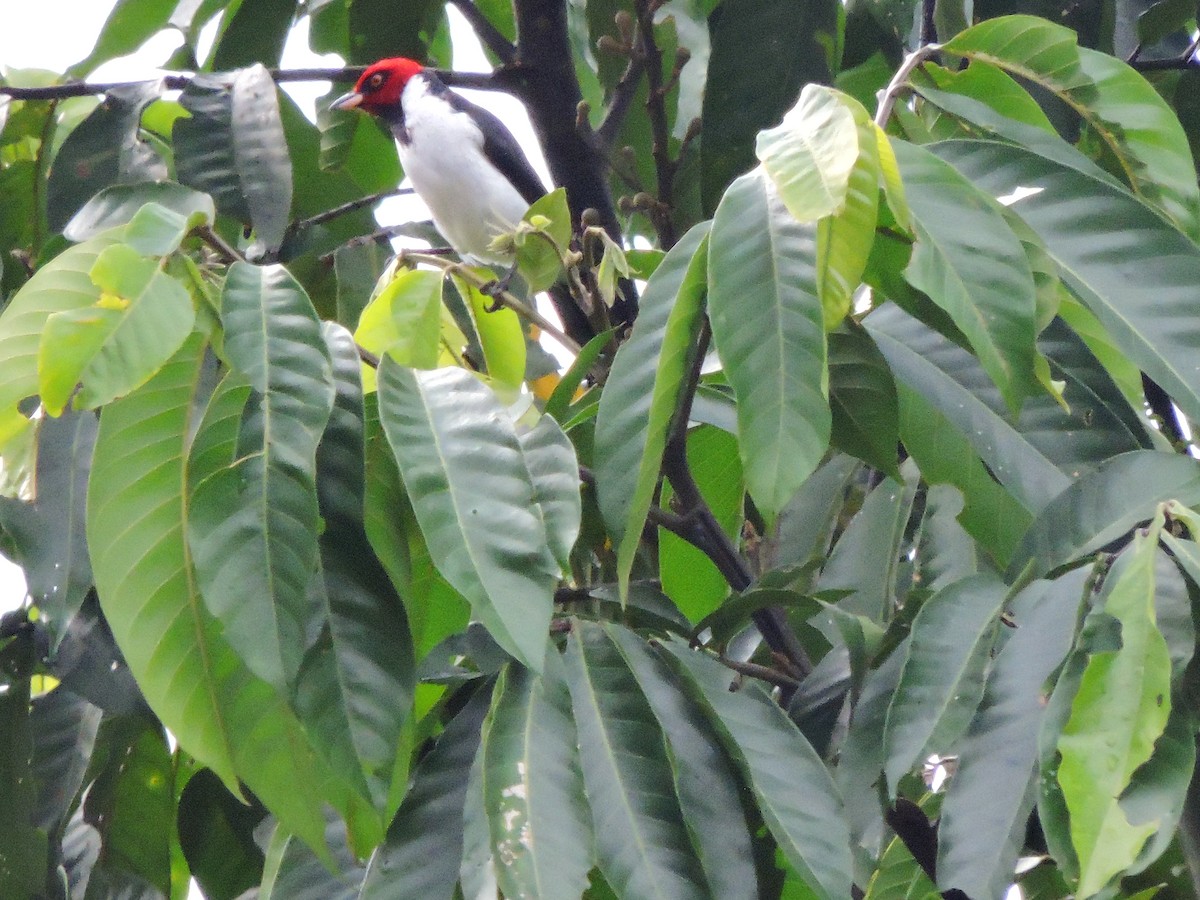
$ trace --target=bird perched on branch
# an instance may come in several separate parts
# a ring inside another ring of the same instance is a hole
[[[491,247],[496,236],[514,230],[531,204],[548,192],[513,135],[498,118],[450,89],[434,71],[409,58],[382,59],[366,69],[353,89],[330,104],[334,110],[360,109],[386,121],[396,140],[400,162],[413,187],[428,207],[435,225],[454,250],[468,261],[511,266],[513,258]],[[582,344],[594,333],[590,323],[563,284],[550,289],[551,298],[568,333]]]
[[[530,205],[546,193],[546,188],[510,131],[497,117],[449,89],[436,74],[410,58],[390,58],[369,66],[352,90],[332,103],[332,109],[361,109],[387,121],[396,140],[401,164],[418,195],[424,200],[439,231],[459,254],[479,263],[503,264],[512,262],[489,247],[496,235],[513,230]]]

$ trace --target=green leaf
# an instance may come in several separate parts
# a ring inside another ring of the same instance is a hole
[[[564,188],[559,188],[534,202],[525,214],[516,236],[516,258],[520,273],[525,278],[531,294],[546,290],[552,286],[563,271],[561,255],[569,250],[571,237],[571,217]]]
[[[511,897],[577,898],[583,893],[592,864],[590,816],[585,802],[569,694],[559,654],[551,651],[541,677],[510,664],[500,675],[481,737],[482,796],[493,852],[499,863],[496,873],[501,891]]]
[[[263,870],[263,854],[253,839],[253,831],[267,814],[262,807],[248,807],[228,790],[210,769],[200,769],[189,778],[178,803],[178,824],[179,844],[187,863],[190,874],[207,897],[217,900],[233,900],[245,891],[260,884]]]
[[[250,4],[227,4],[218,39],[213,46],[206,68],[212,71],[227,71],[254,64],[279,65],[285,40],[296,13],[295,5],[287,0],[260,0]]]
[[[863,108],[847,98],[843,101],[851,107],[857,129],[858,153],[849,177],[844,208],[818,223],[818,260],[817,277],[818,293],[821,298],[826,329],[831,329],[843,321],[851,309],[854,293],[859,287],[874,241],[879,215],[879,185],[883,175],[875,126]]]
[[[827,0],[798,9],[780,6],[767,0],[735,0],[720,5],[709,26],[712,41],[701,115],[704,138],[700,158],[702,203],[706,214],[712,214],[730,182],[754,165],[753,142],[759,130],[775,125],[794,102],[803,84],[831,82],[832,69],[827,49],[833,44],[838,27],[839,4]],[[747,66],[748,59],[772,60],[772,65]]]
[[[1004,220],[1001,207],[929,152],[902,141],[892,142],[899,161],[917,237],[905,278],[946,312],[970,342],[985,371],[998,386],[1010,411],[1018,411],[1023,398],[1037,390],[1033,377],[1036,305],[1032,272],[1020,242]]]
[[[165,735],[158,724],[149,727],[135,719],[131,731],[111,748],[109,761],[88,789],[83,809],[86,820],[97,826],[103,846],[105,865],[139,877],[165,895],[170,893],[171,874],[172,829],[176,818],[176,794],[174,765]]]
[[[818,464],[827,447],[830,431],[825,337],[822,308],[816,292],[816,226],[796,222],[771,193],[766,182],[758,173],[740,177],[724,196],[714,218],[709,251],[709,307],[714,341],[737,400],[739,446],[749,490],[760,510],[769,518],[777,514]]]
[[[60,414],[81,381],[83,385],[74,399],[75,408],[96,408],[144,384],[180,347],[192,329],[196,315],[189,294],[181,284],[161,270],[158,260],[147,259],[125,243],[104,248],[93,265],[89,275],[101,294],[95,306],[51,314],[44,325],[38,360],[40,393],[50,415]]]
[[[1155,743],[1165,729],[1170,711],[1170,660],[1166,642],[1155,624],[1154,604],[1155,588],[1154,569],[1158,540],[1164,521],[1161,511],[1148,530],[1135,532],[1127,563],[1108,582],[1102,610],[1120,624],[1120,647],[1098,651],[1090,655],[1057,747],[1062,757],[1056,774],[1070,815],[1071,838],[1080,865],[1079,894],[1091,896],[1134,861],[1146,840],[1157,831],[1157,822],[1131,823],[1119,801],[1137,768],[1150,759]]]
[[[385,813],[403,727],[411,710],[415,683],[413,645],[403,604],[383,567],[372,551],[364,527],[364,415],[358,354],[347,330],[327,322],[322,332],[334,366],[335,403],[316,455],[318,500],[324,525],[319,538],[322,580],[321,608],[315,618],[322,635],[307,653],[296,690],[296,707],[318,746],[326,751],[332,769],[346,774],[362,772],[362,779],[352,778],[381,815]],[[356,832],[367,825],[354,822]]]
[[[898,422],[898,403],[896,387],[886,361],[869,335],[856,323],[847,322],[828,335],[832,440],[836,446],[895,478],[900,473],[897,466]]]
[[[519,388],[525,378],[527,349],[524,331],[520,319],[514,310],[500,306],[473,285],[460,278],[455,278],[454,283],[465,300],[483,353],[487,375],[499,384],[511,388]]]
[[[89,273],[101,253],[120,239],[119,232],[111,231],[76,246],[68,248],[38,270],[13,297],[0,315],[0,406],[0,411],[12,408],[21,400],[37,393],[39,388],[37,366],[38,350],[47,319],[54,313],[85,309],[99,301],[101,291],[91,280]]]
[[[566,650],[567,675],[579,737],[584,780],[593,816],[598,866],[617,896],[657,898],[712,897],[683,820],[663,732],[612,637],[598,624],[575,619]]]
[[[81,79],[101,64],[115,58],[131,54],[145,43],[151,36],[164,29],[179,0],[121,0],[115,6],[103,25],[92,50],[85,59],[71,66],[68,72],[74,79]]]
[[[458,878],[463,836],[463,810],[468,780],[465,776],[480,745],[480,727],[487,712],[491,690],[477,690],[447,725],[435,745],[416,767],[412,784],[388,830],[385,842],[371,856],[359,895],[362,900],[393,900],[398,897],[427,898],[431,900],[452,900]]]
[[[239,459],[198,483],[193,498],[189,537],[201,593],[208,608],[224,625],[226,638],[257,676],[280,688],[294,682],[307,641],[305,631],[309,605],[306,589],[317,562],[318,509],[314,475],[314,454],[332,407],[333,391],[329,358],[312,305],[304,291],[283,267],[262,268],[236,262],[229,270],[221,299],[227,359],[253,389],[239,437]]]
[[[398,363],[415,368],[431,369],[439,365],[443,274],[431,270],[403,269],[397,273],[363,310],[354,333],[356,341],[367,350],[377,355],[388,354]]]
[[[3,789],[5,815],[0,818],[0,837],[4,842],[0,847],[0,890],[14,897],[33,897],[44,889],[49,858],[47,835],[33,824],[36,802],[36,785],[31,773],[33,746],[29,723],[30,705],[29,676],[25,674],[12,680],[0,697],[0,785]],[[10,640],[0,651],[0,658],[8,669],[17,665],[28,672],[32,670],[36,652],[31,637],[27,639]]]
[[[944,45],[945,52],[974,59],[983,59],[1054,92],[1082,117],[1092,134],[1115,163],[1122,178],[1146,202],[1160,209],[1194,240],[1200,236],[1200,193],[1185,133],[1173,111],[1149,83],[1126,64],[1109,55],[1076,46],[1077,35],[1068,28],[1029,16],[1008,16],[989,20],[966,30]]]
[[[1077,480],[1048,504],[1030,526],[1009,565],[1008,574],[1013,577],[1030,567],[1030,574],[1036,577],[1081,558],[1128,533],[1134,526],[1153,517],[1158,504],[1170,499],[1178,500],[1184,507],[1200,503],[1200,462],[1188,456],[1150,451],[1136,451],[1118,455]]]
[[[1036,582],[1020,593],[1008,608],[1015,625],[993,663],[980,707],[958,749],[959,761],[942,805],[937,862],[938,886],[942,891],[957,887],[970,897],[1002,896],[1012,881],[1015,863],[1025,840],[1027,821],[1036,796],[1037,780],[1036,768],[1038,731],[1045,713],[1044,683],[1065,657],[1072,640],[1087,573],[1079,570],[1052,582]]]
[[[332,870],[299,840],[277,829],[272,840],[271,853],[257,896],[263,900],[357,900],[364,871],[348,842],[347,825],[336,814],[326,813],[325,841],[333,853],[335,866]]]
[[[212,197],[171,181],[111,185],[96,193],[74,216],[62,231],[67,240],[78,242],[88,240],[113,227],[128,224],[145,205],[153,203],[182,215],[191,223],[201,222],[210,223],[216,218]]]
[[[605,629],[628,666],[664,732],[672,761],[672,771],[683,818],[690,832],[713,895],[726,900],[757,898],[753,850],[738,794],[744,787],[734,766],[706,719],[702,708],[683,693],[673,671],[662,658],[651,652],[642,638],[626,628],[610,623]]]
[[[663,645],[671,660],[695,691],[695,697],[705,708],[721,740],[753,790],[761,814],[782,852],[816,897],[840,900],[850,895],[852,879],[849,830],[842,801],[824,763],[778,705],[755,683],[747,683],[736,693],[729,690],[732,674],[705,654],[693,651],[682,644],[674,642]]]
[[[166,167],[150,145],[140,139],[139,126],[143,108],[159,95],[157,82],[144,82],[116,87],[107,93],[104,101],[70,133],[55,157],[46,186],[46,215],[50,229],[60,231],[79,210],[86,198],[113,184],[155,180],[166,176]]]
[[[98,593],[111,630],[150,706],[190,755],[211,768],[235,791],[239,777],[287,827],[315,847],[321,846],[320,779],[299,726],[274,689],[251,675],[224,640],[220,624],[208,615],[195,588],[185,534],[190,488],[186,476],[190,418],[201,375],[201,342],[194,336],[150,382],[127,397],[107,405],[102,415],[88,495],[88,541]]]
[[[548,545],[562,571],[570,571],[571,551],[580,532],[582,509],[580,490],[579,465],[573,445],[554,419],[548,415],[542,415],[532,429],[518,431],[518,439],[535,489],[533,500],[541,510]]]
[[[988,192],[1007,195],[1020,185],[1030,191],[1009,206],[1038,233],[1068,284],[1106,328],[1120,349],[1168,392],[1188,417],[1200,418],[1200,393],[1192,376],[1196,348],[1189,329],[1182,324],[1195,316],[1195,302],[1189,285],[1200,279],[1200,247],[1119,187],[1057,165],[1023,149],[984,142],[951,142],[937,146],[937,152]],[[1129,268],[1140,272],[1137,279],[1128,279]]]
[[[723,531],[736,544],[744,522],[744,481],[735,436],[712,426],[701,426],[690,430],[687,436],[687,460],[689,469],[703,498]],[[659,529],[659,576],[664,591],[689,621],[698,621],[716,609],[729,594],[730,585],[709,556],[682,538],[664,529]],[[668,505],[673,495],[668,484],[663,491],[661,503]]]
[[[0,497],[0,528],[16,551],[15,559],[22,567],[30,597],[38,609],[38,620],[49,628],[53,649],[58,646],[93,582],[85,535],[85,500],[97,428],[95,415],[88,413],[70,413],[60,418],[43,417],[37,424],[36,496],[28,503],[9,497]]]
[[[701,325],[708,229],[700,224],[676,244],[648,282],[640,302],[640,312],[629,339],[618,349],[597,413],[594,454],[598,499],[605,523],[618,549],[618,577],[624,594],[628,589],[628,579],[659,476],[669,432],[694,353],[695,342]]]
[[[219,211],[254,226],[259,241],[269,253],[279,249],[287,226],[292,196],[292,169],[273,80],[260,64],[237,72],[232,83],[214,76],[197,76],[180,98],[191,117],[176,120],[173,132],[178,180],[212,196]]]
[[[925,602],[913,621],[911,641],[898,686],[890,704],[884,736],[885,768],[889,795],[894,798],[900,778],[935,752],[945,757],[966,730],[983,695],[985,669],[989,661],[997,619],[1005,598],[1005,586],[992,575],[977,575],[954,582]]]
[[[385,358],[379,369],[381,419],[429,549],[441,573],[471,604],[474,614],[505,649],[526,666],[539,672],[544,660],[553,593],[560,567],[548,547],[544,520],[540,508],[530,502],[536,493],[513,422],[490,389],[459,368],[414,373]]]
[[[865,110],[854,110],[859,104],[839,92],[822,85],[810,83],[804,86],[796,103],[784,116],[781,125],[758,132],[754,151],[787,209],[798,221],[809,222],[844,211],[851,177],[860,153],[857,111],[866,119]]]
[[[931,78],[940,90],[936,92],[939,97],[948,93],[973,100],[985,105],[999,116],[1039,129],[1049,135],[1054,134],[1054,128],[1046,114],[1025,88],[1002,69],[977,58],[966,69],[956,70],[926,64],[920,71]],[[922,96],[926,96],[922,85],[913,85]],[[967,119],[973,124],[980,125],[979,120]],[[955,109],[949,108],[950,112],[958,114]]]

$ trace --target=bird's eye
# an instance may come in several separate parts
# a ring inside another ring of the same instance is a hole
[[[374,73],[368,81],[368,87],[373,90],[378,89],[382,86],[385,80],[385,76],[381,73]]]

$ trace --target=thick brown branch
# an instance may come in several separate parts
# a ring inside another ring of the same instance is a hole
[[[655,164],[657,187],[657,202],[649,211],[663,250],[671,249],[676,240],[673,218],[673,199],[675,164],[670,155],[670,135],[665,99],[669,86],[663,82],[662,55],[655,38],[653,17],[657,4],[652,0],[638,0],[638,33],[647,76],[649,89],[646,104],[652,132],[652,152]]]

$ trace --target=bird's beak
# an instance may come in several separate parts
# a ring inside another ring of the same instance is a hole
[[[364,96],[360,93],[353,90],[341,96],[331,103],[329,108],[332,110],[348,110],[356,108],[361,104]]]

